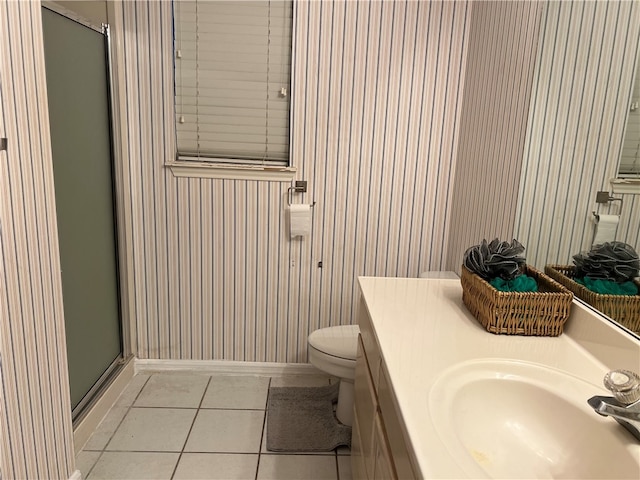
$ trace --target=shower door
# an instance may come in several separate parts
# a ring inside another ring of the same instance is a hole
[[[110,107],[106,34],[43,7],[43,30],[49,111],[55,183],[56,206],[62,273],[63,296],[72,407],[75,417],[99,387],[100,383],[119,362],[122,352],[115,216],[113,187]]]

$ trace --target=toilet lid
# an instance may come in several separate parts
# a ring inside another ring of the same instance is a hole
[[[308,338],[308,343],[317,350],[336,357],[352,360],[356,359],[359,329],[358,325],[347,325],[343,326],[338,326],[319,329],[311,333]]]

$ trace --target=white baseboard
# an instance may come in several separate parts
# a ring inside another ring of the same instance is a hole
[[[91,408],[86,415],[74,429],[74,449],[76,456],[84,445],[113,405],[126,386],[134,375],[134,362],[131,358],[97,401]]]
[[[69,478],[69,480],[81,480],[83,479],[82,474],[79,470],[75,470]]]
[[[191,371],[199,373],[220,374],[251,375],[281,376],[292,375],[303,375],[324,374],[313,365],[305,363],[248,362],[217,360],[169,360],[147,359],[135,359],[135,373],[145,373],[179,371]]]

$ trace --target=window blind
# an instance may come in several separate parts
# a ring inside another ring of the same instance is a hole
[[[181,0],[174,2],[175,54],[175,97],[178,158],[182,160],[197,160],[210,159],[221,162],[244,163],[263,163],[288,165],[289,153],[289,97],[291,46],[292,3],[288,1],[231,1]]]
[[[638,105],[640,101],[640,62],[635,73],[635,80],[630,102],[630,110],[628,115],[626,129],[622,149],[619,168],[619,176],[634,177],[640,177],[640,109]]]
[[[619,174],[623,176],[640,177],[640,109],[636,108],[629,113],[624,141],[620,159]],[[634,98],[640,98],[639,95]]]

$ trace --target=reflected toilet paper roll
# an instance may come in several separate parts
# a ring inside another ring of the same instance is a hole
[[[607,242],[611,242],[615,240],[619,219],[619,215],[597,215],[595,218],[595,233],[593,243],[593,245],[598,245]]]
[[[308,236],[311,232],[311,205],[307,204],[293,204],[289,206],[290,226],[290,237],[292,238]]]

